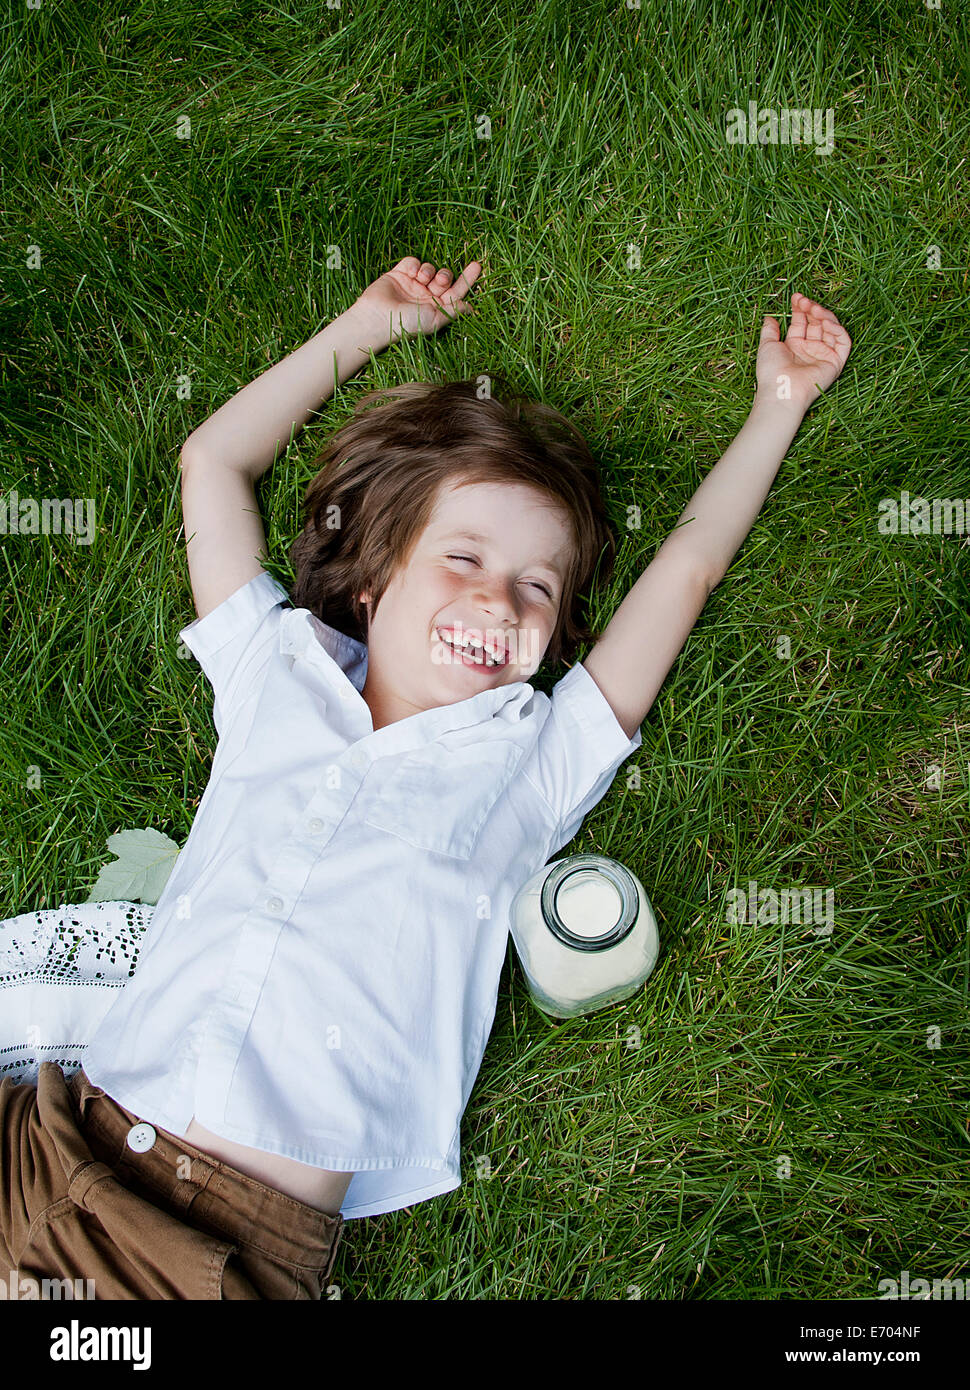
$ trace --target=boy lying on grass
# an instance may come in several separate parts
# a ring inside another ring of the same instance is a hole
[[[459,1127],[492,1027],[514,893],[573,837],[641,739],[640,726],[712,590],[750,529],[807,408],[840,375],[851,340],[831,312],[796,292],[786,341],[774,317],[762,322],[752,413],[581,663],[577,648],[593,637],[582,616],[593,581],[610,578],[615,548],[593,458],[578,432],[552,409],[481,396],[473,382],[415,383],[368,395],[328,444],[306,498],[306,522],[291,551],[296,577],[291,595],[269,575],[254,483],[323,401],[376,351],[407,334],[432,334],[463,313],[482,266],[472,261],[458,277],[409,257],[381,277],[321,333],[242,390],[192,434],[182,449],[182,491],[189,570],[198,618],[180,633],[212,683],[218,742],[207,789],[153,918],[149,948],[90,1043],[80,1082],[102,1089],[99,1104],[141,1136],[118,1181],[131,1185],[151,1159],[186,1228],[217,1235],[221,1297],[318,1297],[343,1219],[396,1210],[459,1186]],[[70,1174],[53,1165],[54,1183],[2,1229],[15,1261],[18,1230],[33,1243],[33,1269],[171,1289],[192,1257],[171,1236],[157,1249],[142,1205],[101,1215],[112,1236],[71,1259],[64,1230],[38,1254],[38,1215],[70,1190]],[[247,1175],[290,1206],[242,1210],[242,1194],[212,1206],[208,1180],[190,1204],[167,1170],[186,1154],[217,1162],[235,1194]],[[267,1249],[284,1216],[293,1242],[317,1214],[333,1223],[306,1278]],[[38,1081],[41,1119],[63,1100],[60,1069],[45,1062]],[[570,666],[549,698],[529,684],[543,660]],[[122,1254],[137,1227],[144,1255]],[[31,1128],[31,1144],[51,1143],[42,1123]]]

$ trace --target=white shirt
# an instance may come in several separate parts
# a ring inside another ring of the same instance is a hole
[[[514,894],[578,829],[643,736],[628,739],[586,668],[576,663],[546,696],[524,681],[489,687],[459,702],[423,711],[376,730],[363,696],[368,648],[290,603],[285,589],[264,571],[179,633],[212,684],[217,741],[208,786],[154,913],[137,968],[90,1041],[83,1068],[92,1081],[136,1115],[181,1136],[192,1119],[227,1139],[322,1168],[354,1172],[341,1211],[346,1220],[391,1211],[454,1189],[460,1185],[459,1128],[492,1028]]]

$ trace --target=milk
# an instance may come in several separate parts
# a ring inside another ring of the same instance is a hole
[[[543,1011],[561,1019],[590,1013],[632,996],[653,970],[659,951],[659,938],[654,914],[642,884],[622,863],[599,855],[577,855],[547,864],[517,892],[511,907],[511,934],[533,999]]]

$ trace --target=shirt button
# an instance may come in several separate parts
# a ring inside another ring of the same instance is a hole
[[[150,1150],[156,1142],[156,1131],[149,1123],[139,1123],[130,1129],[126,1137],[126,1142],[129,1148],[138,1153]]]
[[[311,833],[317,834],[323,829],[324,823],[320,818],[313,818],[308,823],[308,828]]]
[[[266,905],[268,909],[274,912],[277,912],[283,908],[283,900],[280,898],[275,896],[268,899]]]

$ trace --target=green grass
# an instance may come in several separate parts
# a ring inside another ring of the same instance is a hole
[[[622,3],[501,6],[133,3],[121,8],[48,0],[39,10],[6,6],[2,26],[2,496],[94,498],[98,535],[90,547],[64,536],[2,537],[2,917],[87,896],[114,830],[153,825],[183,843],[206,783],[213,746],[210,693],[195,663],[178,658],[176,632],[194,616],[182,537],[177,452],[186,435],[248,380],[306,340],[403,255],[486,266],[471,316],[435,339],[404,340],[344,386],[258,487],[276,575],[282,579],[314,453],[363,392],[381,383],[499,372],[576,419],[602,463],[611,514],[622,539],[615,582],[593,611],[603,625],[748,414],[761,315],[786,318],[792,288],[835,310],[855,344],[842,378],[808,414],[749,537],[711,599],[643,727],[643,742],[569,849],[613,855],[641,877],[659,918],[662,957],[634,999],[582,1020],[554,1024],[535,1010],[511,949],[488,1050],[463,1123],[463,1186],[449,1196],[350,1226],[335,1275],[347,1298],[680,1300],[874,1298],[880,1277],[967,1277],[970,705],[968,701],[966,536],[882,536],[878,500],[910,494],[970,499],[967,415],[967,23],[957,4],[785,5]],[[724,895],[752,878],[762,887],[833,887],[836,926],[828,939],[798,926],[728,924]],[[746,104],[835,110],[835,151],[727,144],[726,111]]]

